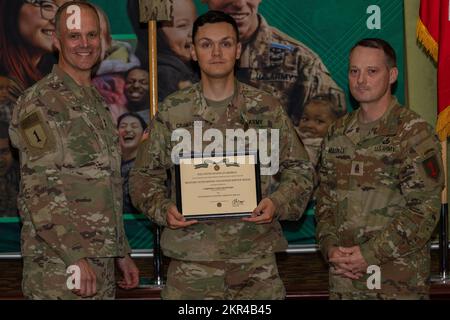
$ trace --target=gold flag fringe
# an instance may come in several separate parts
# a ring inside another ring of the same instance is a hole
[[[425,50],[432,58],[436,63],[438,62],[439,50],[439,46],[435,39],[433,38],[424,24],[419,18],[418,20],[416,30],[417,37],[418,41],[422,44]],[[438,136],[441,141],[445,141],[450,134],[450,106],[447,106],[444,110],[439,113],[436,126],[436,131]]]
[[[418,19],[416,30],[417,37],[419,41],[423,46],[428,54],[432,57],[435,62],[437,63],[438,59],[438,44],[434,38],[431,35],[426,27],[420,19]]]
[[[450,106],[447,106],[443,111],[439,113],[437,122],[436,127],[436,131],[438,136],[441,141],[446,141],[447,138],[450,134]]]

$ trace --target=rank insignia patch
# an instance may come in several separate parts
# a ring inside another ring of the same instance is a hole
[[[358,176],[363,176],[364,172],[364,163],[362,162],[356,161],[352,161],[351,174],[351,175]]]

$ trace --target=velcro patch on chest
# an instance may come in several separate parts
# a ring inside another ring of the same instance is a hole
[[[350,174],[356,176],[363,176],[364,174],[364,163],[359,161],[352,161],[351,172]]]
[[[328,146],[327,151],[329,154],[338,155],[344,155],[345,153],[345,148],[343,147],[336,147],[332,146],[334,147],[329,147]]]
[[[396,152],[397,149],[396,146],[392,145],[378,145],[374,147],[374,151],[377,153],[392,153]]]
[[[272,68],[277,67],[285,67],[289,69],[294,66],[295,62],[295,55],[293,55],[294,47],[290,45],[280,43],[272,42],[269,46],[269,56],[268,67]]]
[[[283,62],[286,50],[278,47],[271,46],[269,52],[270,66],[281,66]]]
[[[269,125],[269,120],[267,119],[248,119],[248,124],[250,128],[253,127],[268,127]]]
[[[178,128],[182,128],[193,127],[194,123],[193,121],[188,121],[190,122],[176,122],[174,126],[178,129]]]

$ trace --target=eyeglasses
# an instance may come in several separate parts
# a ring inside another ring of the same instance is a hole
[[[59,6],[54,3],[50,1],[42,0],[25,0],[25,2],[35,6],[39,6],[40,8],[40,13],[42,18],[48,20],[50,20],[55,19],[54,18],[59,7]]]

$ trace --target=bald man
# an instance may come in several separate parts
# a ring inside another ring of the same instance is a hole
[[[114,264],[118,266],[124,277],[118,284],[124,288],[132,288],[138,285],[138,270],[129,255],[131,251],[125,236],[122,214],[122,192],[118,135],[107,107],[99,94],[91,84],[91,71],[100,58],[101,46],[99,18],[95,8],[87,3],[74,1],[62,5],[55,16],[56,33],[53,41],[60,54],[58,63],[47,77],[38,82],[20,97],[14,109],[10,130],[11,141],[20,150],[22,182],[19,198],[19,210],[22,219],[23,291],[25,297],[31,299],[113,299],[115,294]]]

